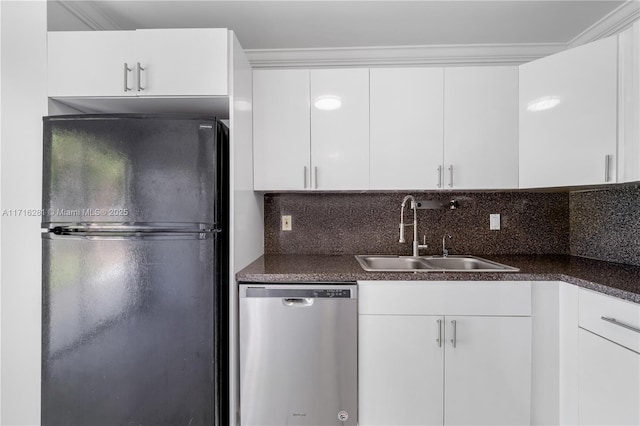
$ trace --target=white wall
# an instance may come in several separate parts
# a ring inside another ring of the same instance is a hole
[[[2,256],[1,243],[0,245],[0,425],[2,422],[2,368],[2,331],[1,308],[2,304],[1,277],[2,266],[1,261]],[[2,139],[0,131],[0,189],[2,185],[2,168],[1,141]],[[2,74],[1,70],[2,68],[2,57],[1,53],[2,39],[2,31],[0,31],[0,81]],[[0,128],[2,130],[2,106],[0,101]],[[0,27],[1,29],[2,15],[2,6],[0,3]],[[0,241],[2,241],[2,233],[1,220],[0,223]],[[2,198],[0,192],[0,213],[2,210]],[[0,84],[0,100],[2,99],[2,84]]]
[[[229,74],[231,93],[230,99],[231,157],[232,194],[230,202],[233,207],[231,218],[232,240],[231,238],[230,303],[230,425],[235,425],[238,417],[239,382],[238,351],[238,315],[237,311],[238,301],[237,285],[235,285],[235,273],[263,254],[264,244],[263,196],[253,192],[252,97],[252,69],[235,35],[230,31],[231,70]]]
[[[42,117],[47,115],[46,80],[46,1],[1,1],[1,99],[2,127],[0,132],[2,151],[0,166],[2,207],[3,212],[13,209],[39,209],[41,205],[41,171]],[[2,239],[0,244],[2,269],[0,273],[1,285],[1,397],[2,415],[0,422],[4,425],[36,425],[40,423],[41,291],[41,260],[40,217],[21,214],[17,216],[1,216]]]

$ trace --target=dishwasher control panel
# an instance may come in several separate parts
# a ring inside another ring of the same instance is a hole
[[[353,290],[349,289],[325,288],[321,289],[311,287],[307,289],[296,288],[294,289],[279,288],[259,287],[246,287],[245,297],[285,297],[290,298],[294,297],[303,298],[354,298]]]

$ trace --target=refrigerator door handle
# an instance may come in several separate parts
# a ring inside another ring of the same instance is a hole
[[[108,229],[100,228],[82,228],[70,226],[57,226],[49,229],[41,235],[45,238],[90,238],[94,239],[107,238],[141,238],[164,239],[186,238],[195,239],[203,239],[214,235],[221,232],[221,230],[212,228],[202,229],[193,228],[189,229],[181,228],[170,228],[116,229],[112,228]]]
[[[45,231],[58,235],[75,234],[97,234],[120,233],[132,233],[136,234],[157,233],[202,233],[213,232],[219,229],[213,224],[195,223],[187,224],[152,223],[137,224],[99,224],[77,223],[68,225],[54,224],[44,225]]]
[[[143,233],[127,232],[118,233],[114,232],[109,233],[105,232],[100,233],[94,232],[84,232],[55,234],[51,232],[42,234],[41,238],[51,240],[62,240],[66,239],[73,240],[83,239],[88,240],[174,240],[201,240],[217,238],[219,230],[204,232],[176,232],[172,233],[164,232],[156,232],[152,233],[148,232]]]

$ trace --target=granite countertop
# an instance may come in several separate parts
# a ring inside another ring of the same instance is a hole
[[[640,267],[595,260],[565,255],[508,255],[492,256],[486,255],[481,257],[519,268],[520,272],[393,272],[367,272],[363,270],[353,255],[268,255],[261,257],[236,274],[237,282],[272,283],[332,282],[351,282],[366,280],[451,280],[468,281],[472,280],[527,281],[563,281],[636,303],[640,303]]]

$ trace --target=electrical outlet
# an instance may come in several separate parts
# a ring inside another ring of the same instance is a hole
[[[282,231],[291,231],[292,229],[292,216],[290,215],[282,215],[281,218],[281,227]]]
[[[490,214],[490,230],[500,230],[501,226],[500,219],[500,214]]]

